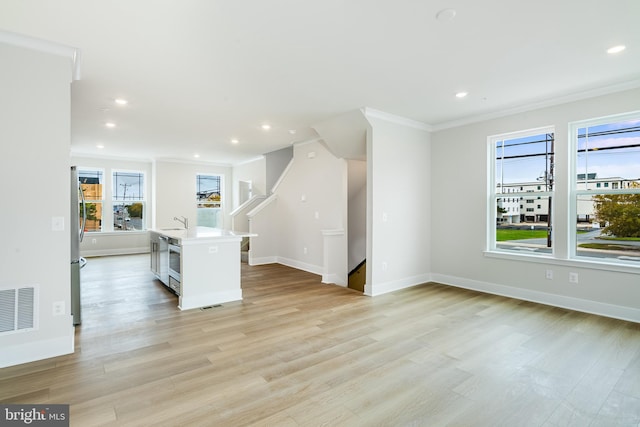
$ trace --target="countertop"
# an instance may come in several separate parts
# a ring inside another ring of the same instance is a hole
[[[254,237],[258,234],[246,232],[242,232],[210,227],[197,226],[186,229],[173,228],[161,229],[150,229],[149,231],[163,235],[172,238],[176,239],[182,244],[193,244],[204,243],[210,241],[220,241],[225,240],[230,241],[235,240],[239,241],[244,237]]]

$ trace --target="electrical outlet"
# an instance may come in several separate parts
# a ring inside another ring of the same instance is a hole
[[[308,253],[307,247],[304,247],[303,249],[303,253],[306,254]]]
[[[52,306],[52,310],[53,316],[60,316],[65,314],[65,302],[63,301],[56,301],[58,302],[54,302]]]
[[[577,284],[579,282],[578,277],[578,273],[572,272],[570,272],[569,275],[569,282],[571,283],[575,283]]]
[[[92,245],[98,244],[97,243],[97,239],[95,238],[94,237],[91,241]]]
[[[545,278],[548,280],[552,280],[553,278],[553,270],[547,269],[545,273]]]
[[[386,271],[388,267],[387,262],[382,262],[382,271]]]
[[[209,253],[211,254],[218,253],[218,246],[210,246],[209,249]]]

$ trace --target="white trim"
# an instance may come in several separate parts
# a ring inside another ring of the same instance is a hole
[[[381,283],[377,283],[372,286],[365,285],[365,294],[371,296],[376,296],[403,289],[430,282],[432,278],[430,273],[425,273],[419,275]]]
[[[283,265],[301,270],[321,276],[323,275],[323,268],[324,267],[306,263],[296,260],[283,257],[277,257],[277,262]]]
[[[395,115],[378,110],[367,107],[365,107],[360,110],[365,117],[366,118],[374,118],[389,122],[430,132],[433,131],[433,127],[426,123],[410,119],[400,116]]]
[[[0,43],[16,46],[50,54],[68,58],[71,62],[72,80],[80,80],[80,71],[81,49],[62,44],[46,40],[6,31],[0,30]]]
[[[250,266],[261,265],[278,263],[278,259],[276,256],[262,257],[252,257],[251,254],[251,250],[249,250],[249,264]]]
[[[285,177],[293,166],[293,165],[295,158],[292,158],[289,162],[285,169],[284,169],[276,183],[273,186],[270,193],[273,195],[276,191],[280,184],[281,184]]]
[[[439,123],[431,126],[431,130],[435,132],[498,118],[544,108],[582,100],[633,89],[640,87],[640,79],[636,79],[630,81],[578,92],[541,101],[528,103],[518,106],[507,108],[484,114],[475,115],[464,118]]]
[[[82,256],[87,258],[104,256],[123,255],[150,253],[150,249],[147,245],[143,247],[122,248],[110,249],[86,250],[82,250]]]
[[[232,217],[237,215],[237,214],[248,206],[252,204],[257,200],[261,200],[261,201],[265,200],[268,197],[264,195],[255,195],[233,210],[232,212],[228,215]]]
[[[247,160],[243,160],[237,163],[233,163],[232,166],[235,167],[241,166],[260,160],[264,159],[265,158],[264,154]]]
[[[321,230],[322,235],[325,236],[343,236],[345,233],[344,229],[328,229],[326,230]]]
[[[40,340],[34,340],[23,344],[7,345],[3,345],[2,353],[0,351],[0,368],[36,361],[59,356],[74,353],[74,336],[73,327],[70,326],[71,330],[67,336],[62,336],[50,339]],[[72,323],[70,315],[69,317],[69,326]]]
[[[247,217],[250,219],[256,215],[267,206],[271,204],[273,201],[277,200],[277,196],[276,194],[272,194],[264,200],[257,206],[249,212],[247,213]]]
[[[192,297],[188,297],[180,296],[178,308],[181,310],[188,310],[205,307],[213,305],[242,300],[242,289],[231,290],[216,292],[200,293]]]
[[[342,287],[347,287],[347,283],[344,283],[341,277],[337,274],[323,274],[322,277],[321,282],[327,284],[333,284]]]
[[[627,307],[566,296],[547,293],[533,290],[525,289],[485,282],[464,278],[439,274],[432,274],[432,281],[435,282],[466,289],[528,301],[593,314],[634,322],[640,322],[640,309],[631,307]]]

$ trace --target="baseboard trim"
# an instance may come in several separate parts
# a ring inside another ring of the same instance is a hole
[[[451,286],[497,295],[573,310],[632,322],[640,323],[640,309],[615,305],[611,304],[577,298],[518,288],[453,276],[438,274],[432,274],[431,281]]]
[[[81,254],[84,257],[90,258],[91,257],[107,256],[122,255],[128,255],[144,253],[149,253],[151,249],[147,246],[143,247],[125,248],[110,249],[88,250],[83,250]]]
[[[297,260],[281,257],[277,257],[277,262],[284,265],[318,275],[322,276],[324,270],[322,266],[318,266],[302,262]]]
[[[365,294],[371,296],[376,296],[421,284],[431,281],[431,274],[428,273],[418,275],[401,279],[371,285],[367,284],[365,286]]]
[[[277,263],[277,257],[273,256],[269,257],[252,257],[250,252],[249,255],[249,265],[253,266],[256,265],[261,265]]]
[[[334,284],[338,286],[345,287],[347,287],[347,283],[344,283],[344,281],[339,274],[323,274],[322,277],[322,283],[329,284]]]
[[[73,328],[72,326],[69,336],[65,336],[19,344],[4,346],[0,355],[0,368],[12,366],[74,353],[74,337]]]

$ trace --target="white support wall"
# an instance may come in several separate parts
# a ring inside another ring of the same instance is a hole
[[[0,39],[0,142],[2,149],[0,160],[0,187],[3,199],[0,227],[3,243],[0,247],[0,257],[3,266],[0,278],[0,289],[21,286],[37,286],[38,290],[35,306],[36,328],[22,332],[0,334],[0,368],[69,353],[74,351],[74,330],[70,313],[70,167],[70,85],[72,77],[72,58],[46,52],[47,46],[28,48],[5,43]],[[53,303],[64,306],[64,314],[53,315]],[[62,225],[61,229],[54,231],[53,223]],[[58,52],[54,44],[51,52]]]

